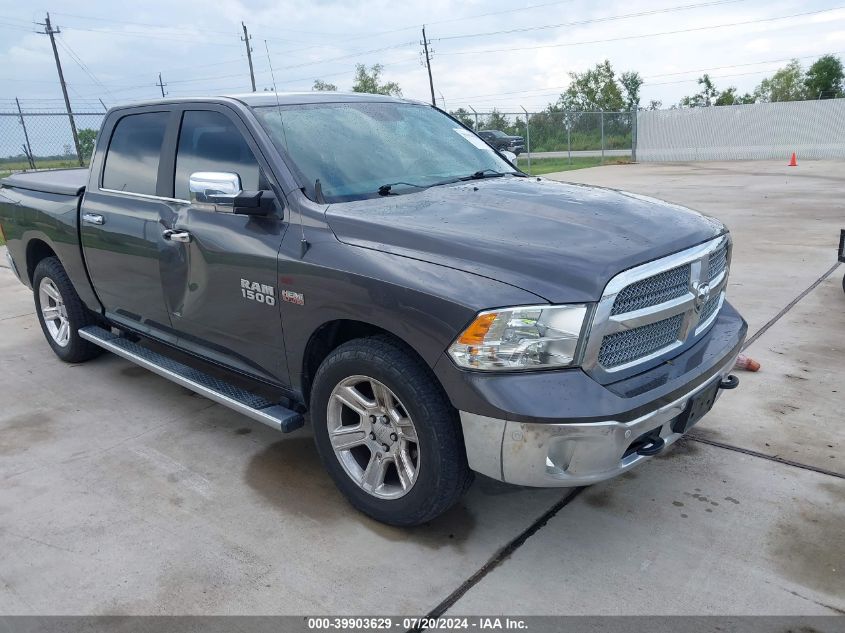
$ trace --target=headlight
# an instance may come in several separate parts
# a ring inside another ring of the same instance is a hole
[[[482,370],[507,370],[557,368],[573,365],[578,361],[581,337],[588,306],[580,304],[555,306],[548,305],[518,307],[481,312],[449,348],[448,353],[460,367]]]

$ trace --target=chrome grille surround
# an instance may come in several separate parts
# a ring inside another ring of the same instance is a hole
[[[660,364],[672,351],[676,354],[694,343],[714,323],[724,301],[731,256],[730,236],[726,234],[697,246],[625,271],[611,279],[595,309],[582,363],[583,369],[604,385]],[[682,293],[673,288],[673,281],[684,274],[688,265],[690,275]],[[670,325],[677,327],[672,337]]]

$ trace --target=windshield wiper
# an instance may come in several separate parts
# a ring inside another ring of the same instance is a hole
[[[397,181],[399,182],[395,182],[382,185],[378,188],[377,193],[382,196],[386,196],[390,194],[393,187],[397,185],[404,185],[416,188],[424,189],[432,185],[422,185],[401,181]]]
[[[460,178],[459,180],[463,181],[481,179],[492,177],[500,177],[508,174],[505,172],[500,172],[495,170],[491,168],[486,168],[488,169],[479,170],[468,176]]]
[[[477,171],[468,176],[451,178],[424,185],[401,181],[381,185],[376,192],[382,196],[390,195],[394,186],[399,185],[404,185],[422,190],[444,185],[486,178],[501,177],[509,175],[517,177],[525,177],[521,172],[500,172],[490,168]]]

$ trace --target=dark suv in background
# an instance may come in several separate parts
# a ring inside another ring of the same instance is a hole
[[[501,151],[510,151],[517,155],[525,151],[525,144],[523,136],[516,136],[508,135],[499,130],[483,130],[476,133],[495,149]]]

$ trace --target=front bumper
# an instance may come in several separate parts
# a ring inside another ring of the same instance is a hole
[[[493,478],[517,485],[541,487],[568,487],[588,485],[614,477],[651,458],[631,449],[635,442],[645,435],[662,438],[664,448],[672,444],[684,434],[672,431],[672,422],[684,412],[690,399],[727,376],[735,361],[733,356],[712,381],[696,388],[674,402],[629,422],[609,421],[572,424],[521,423],[484,417],[461,411],[460,416],[466,442],[468,462],[472,469]],[[500,443],[498,454],[489,448]]]
[[[460,415],[469,466],[477,472],[512,484],[546,487],[565,487],[586,485],[614,477],[649,458],[632,450],[632,444],[646,435],[662,438],[666,446],[674,443],[682,434],[672,431],[672,421],[685,410],[690,398],[724,379],[733,366],[747,331],[747,325],[727,301],[711,330],[698,343],[662,365],[616,383],[601,385],[580,370],[489,375],[472,372],[449,373],[445,365],[439,366],[441,379]]]

